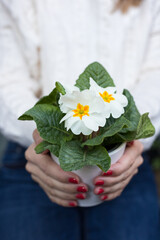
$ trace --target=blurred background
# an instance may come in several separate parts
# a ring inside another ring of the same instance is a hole
[[[151,151],[150,149],[149,154],[151,157],[151,165],[154,172],[155,178],[157,183],[157,187],[159,196],[159,207],[160,205],[160,135],[156,140],[152,146]],[[2,160],[3,154],[5,150],[7,143],[7,141],[4,136],[0,133],[0,168],[2,165]]]

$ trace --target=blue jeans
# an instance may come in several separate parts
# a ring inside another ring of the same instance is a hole
[[[100,205],[95,207],[85,208],[75,207],[77,208],[65,208],[51,202],[43,191],[31,178],[24,168],[26,162],[24,156],[25,149],[18,145],[10,142],[4,156],[2,169],[0,171],[0,239],[5,240],[103,240],[154,240],[158,239],[158,199],[153,175],[147,158],[147,154],[144,154],[144,163],[139,169],[139,173],[135,175],[123,192],[121,196],[111,201],[105,202]]]

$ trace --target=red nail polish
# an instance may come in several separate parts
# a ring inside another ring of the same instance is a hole
[[[78,188],[77,186],[77,191],[80,192],[87,192],[87,189],[83,186],[79,186]]]
[[[96,185],[103,185],[104,183],[104,181],[102,180],[97,180],[95,184]]]
[[[109,197],[107,195],[103,195],[102,197],[101,195],[101,200],[105,200]]]
[[[78,184],[78,180],[74,178],[69,178],[69,182],[71,183]]]
[[[108,170],[108,171],[103,173],[103,176],[111,176],[113,174],[112,170]]]
[[[85,199],[85,196],[82,194],[78,194],[77,193],[76,198],[81,199]]]
[[[74,207],[77,205],[73,202],[69,202],[69,206]]]
[[[100,188],[99,189],[97,195],[98,193],[98,195],[104,192],[104,189]]]
[[[133,146],[134,142],[135,141],[131,141],[127,143],[128,148],[129,147]]]

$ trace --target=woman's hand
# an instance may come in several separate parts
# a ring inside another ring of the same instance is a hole
[[[107,173],[103,173],[102,176],[99,176],[94,179],[95,188],[94,190],[95,194],[100,194],[101,201],[102,200],[111,200],[121,195],[121,194],[124,189],[128,184],[132,178],[138,171],[138,167],[143,163],[143,159],[141,155],[143,151],[143,146],[140,141],[135,141],[133,142],[128,144],[125,152],[121,159],[116,163],[111,166]]]
[[[35,141],[25,152],[25,156],[27,160],[26,169],[31,175],[32,179],[38,183],[48,196],[52,202],[54,202],[62,206],[67,207],[72,207],[77,206],[77,202],[76,199],[83,199],[86,197],[85,192],[89,191],[88,190],[86,185],[82,183],[77,175],[71,172],[66,172],[61,169],[58,164],[55,163],[48,153],[48,151],[46,151],[41,154],[36,154],[35,149],[34,151],[35,146],[41,142],[42,140],[37,130],[36,129],[33,133],[33,137]]]

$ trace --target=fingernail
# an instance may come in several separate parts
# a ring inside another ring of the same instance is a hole
[[[78,184],[78,180],[74,178],[69,178],[69,182],[71,183]]]
[[[80,192],[87,192],[87,191],[86,187],[82,186],[78,186],[80,187],[77,187],[77,191]]]
[[[97,180],[95,184],[96,185],[103,185],[104,183],[104,181],[102,180]]]
[[[102,197],[101,195],[101,200],[105,200],[109,197],[107,195],[103,195]]]
[[[108,171],[103,173],[102,175],[105,176],[109,176],[113,174],[112,170],[108,170]]]
[[[134,141],[131,141],[127,143],[127,146],[131,147],[134,143]]]
[[[69,206],[74,207],[76,206],[76,203],[74,202],[69,202]]]
[[[85,196],[82,194],[78,194],[77,193],[76,198],[81,199],[85,199]]]
[[[104,192],[104,189],[100,188],[99,189],[97,193],[98,195]]]

